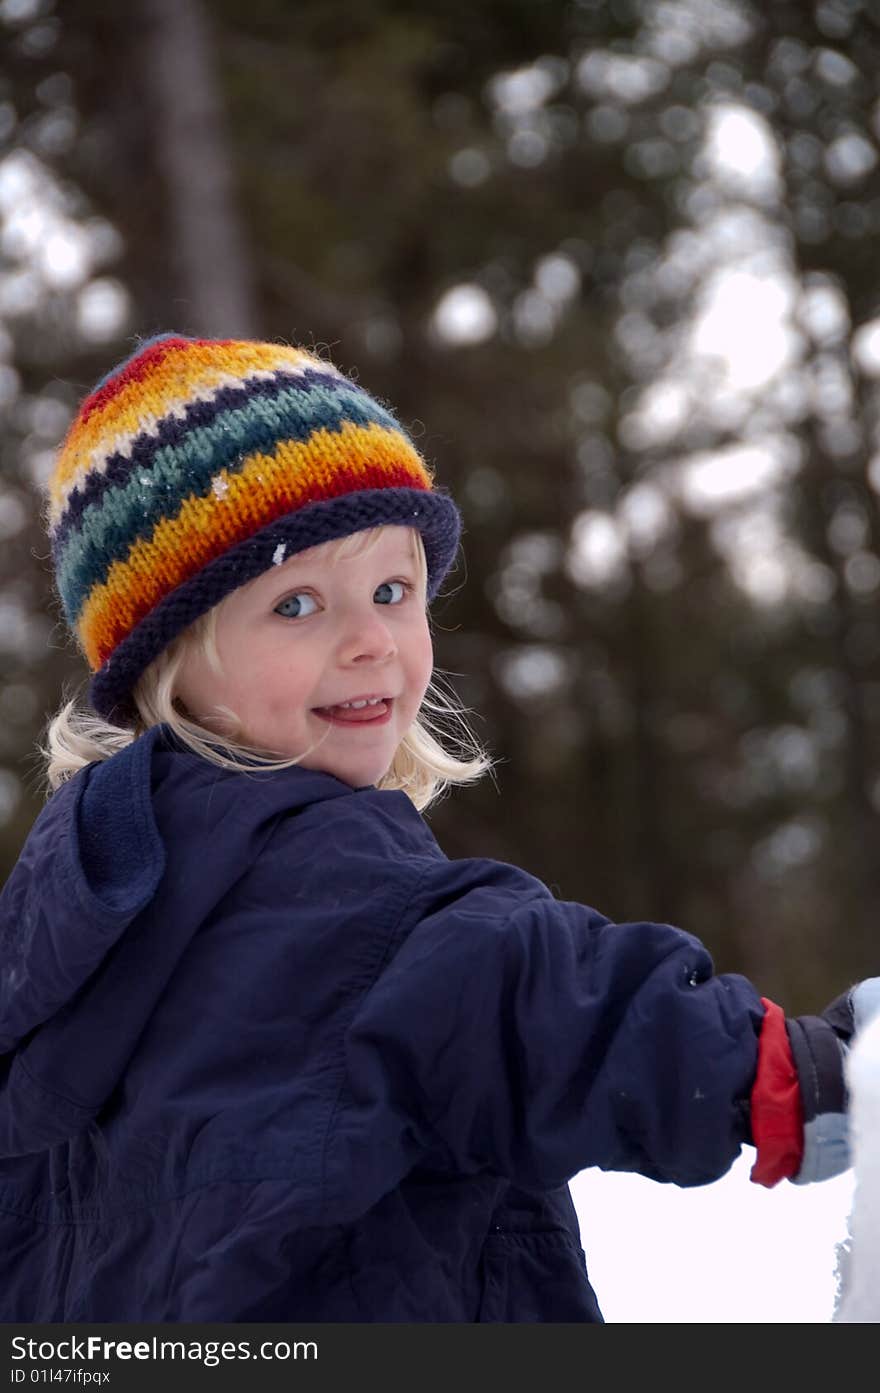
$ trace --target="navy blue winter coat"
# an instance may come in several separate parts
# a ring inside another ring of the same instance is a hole
[[[587,1166],[631,1171],[686,1186],[723,1174],[749,1136],[748,1105],[764,1008],[744,978],[713,975],[709,955],[691,935],[657,923],[614,925],[590,908],[557,901],[543,884],[514,867],[485,860],[448,861],[404,794],[349,787],[330,776],[300,769],[257,774],[227,772],[175,747],[160,728],[103,764],[91,765],[51,796],[0,898],[0,1315],[5,1322],[410,1321],[599,1321],[567,1182]]]

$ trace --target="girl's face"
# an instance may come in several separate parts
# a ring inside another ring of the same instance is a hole
[[[355,787],[375,784],[387,773],[398,745],[417,716],[432,670],[432,649],[426,613],[424,574],[411,528],[385,526],[374,544],[339,555],[339,543],[327,543],[296,554],[230,594],[218,608],[215,634],[219,673],[203,650],[186,655],[176,692],[193,718],[208,729],[233,735],[238,741],[285,758],[301,757],[301,766],[326,772]],[[233,712],[239,723],[233,733],[218,707]]]

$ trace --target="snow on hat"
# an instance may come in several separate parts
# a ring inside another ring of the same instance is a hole
[[[233,590],[298,551],[378,525],[393,524],[418,528],[426,551],[429,599],[434,597],[455,556],[461,523],[453,500],[434,488],[427,465],[390,411],[328,362],[299,348],[264,342],[198,339],[166,334],[143,342],[134,354],[112,370],[82,403],[62,445],[49,483],[48,522],[58,591],[66,617],[93,672],[89,695],[96,712],[111,719],[131,719],[131,688],[152,660],[184,629]]]

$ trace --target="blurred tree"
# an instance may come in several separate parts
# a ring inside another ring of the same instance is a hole
[[[223,128],[222,103],[217,88],[210,31],[201,0],[144,0],[143,7],[148,29],[146,74],[154,119],[156,161],[163,176],[165,200],[170,210],[170,243],[187,317],[206,335],[252,337],[257,334],[256,313],[251,290],[250,265],[245,254],[234,192],[235,181]]]
[[[0,419],[0,820],[0,875],[8,870],[42,801],[39,771],[33,752],[65,679],[80,671],[50,599],[46,540],[40,517],[40,489],[75,398],[106,366],[106,342],[115,340],[128,308],[124,288],[108,271],[122,250],[118,234],[68,174],[67,161],[87,138],[80,126],[71,75],[58,57],[60,25],[50,0],[5,0],[0,11]]]

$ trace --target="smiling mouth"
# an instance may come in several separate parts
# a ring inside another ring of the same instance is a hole
[[[314,714],[334,725],[351,726],[369,725],[373,726],[386,723],[390,719],[394,698],[387,697],[365,699],[324,707],[314,708]]]

